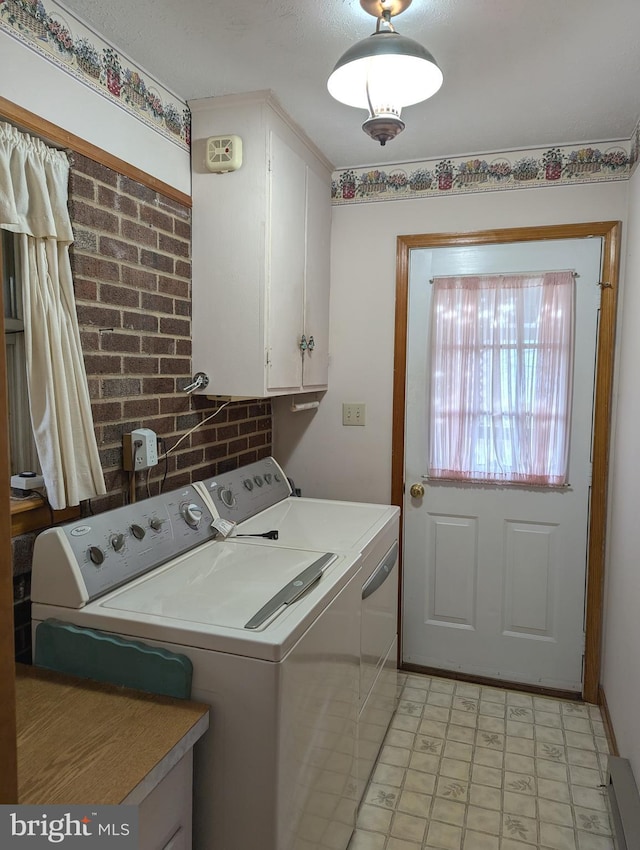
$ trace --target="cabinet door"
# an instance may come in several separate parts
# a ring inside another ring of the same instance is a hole
[[[305,276],[304,330],[307,340],[313,338],[313,342],[305,353],[303,361],[303,383],[305,388],[327,385],[328,377],[329,295],[330,231],[330,190],[328,182],[307,166],[307,214],[306,237]]]
[[[306,163],[273,130],[270,135],[270,212],[268,226],[269,265],[267,303],[267,343],[268,351],[267,390],[294,389],[302,385],[302,362],[300,341],[303,330],[303,312],[306,214]]]

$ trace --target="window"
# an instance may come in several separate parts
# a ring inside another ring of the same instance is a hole
[[[435,278],[432,299],[429,475],[433,478],[534,485],[561,486],[567,483],[567,474],[573,365],[574,277],[570,271],[525,275],[495,275]]]
[[[1,230],[2,242],[1,247],[5,337],[8,401],[8,431],[10,454],[10,472],[14,474],[24,471],[33,471],[40,472],[40,468],[31,425],[27,385],[22,295],[22,290],[18,276],[18,263],[16,262],[17,242],[13,233]]]

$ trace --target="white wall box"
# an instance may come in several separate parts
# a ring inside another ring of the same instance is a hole
[[[269,91],[192,101],[192,193],[193,197],[192,254],[193,286],[192,296],[193,370],[206,372],[210,380],[206,394],[239,397],[264,397],[319,390],[327,388],[328,356],[330,232],[330,183],[332,166],[287,115]],[[206,138],[227,133],[242,138],[243,163],[236,172],[214,175],[204,167]]]

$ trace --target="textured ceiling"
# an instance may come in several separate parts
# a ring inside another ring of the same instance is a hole
[[[393,21],[399,32],[421,42],[435,57],[444,73],[444,85],[432,99],[403,110],[406,131],[382,148],[359,129],[367,113],[334,102],[326,90],[326,80],[338,58],[353,42],[373,32],[376,20],[364,12],[357,0],[233,0],[225,5],[217,0],[64,0],[64,5],[184,100],[271,88],[287,110],[336,167],[372,165],[547,145],[629,138],[640,115],[640,0],[414,0],[410,8]]]

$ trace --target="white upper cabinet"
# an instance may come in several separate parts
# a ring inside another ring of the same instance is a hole
[[[193,243],[192,327],[193,331],[193,372],[203,372],[211,379],[205,394],[244,397],[267,397],[327,388],[328,354],[331,165],[286,115],[269,92],[192,101]],[[210,173],[205,166],[206,139],[227,135],[241,137],[243,162],[237,171],[220,174]]]

